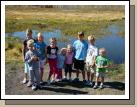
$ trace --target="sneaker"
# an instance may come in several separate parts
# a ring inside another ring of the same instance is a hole
[[[76,82],[79,82],[79,78],[76,78],[72,81]]]
[[[102,85],[100,85],[99,88],[102,89],[105,87]]]
[[[69,82],[72,82],[72,79],[70,77]]]
[[[66,81],[67,81],[67,78],[65,77],[61,80]]]
[[[96,85],[94,85],[93,89],[97,89],[99,87]]]
[[[36,90],[37,89],[36,85],[32,85],[32,90]]]
[[[88,86],[92,86],[94,84],[90,81],[87,81],[86,85]]]
[[[30,80],[27,85],[27,87],[31,87],[32,86],[32,82]]]
[[[25,77],[22,82],[24,84],[28,83],[27,82],[27,79]]]

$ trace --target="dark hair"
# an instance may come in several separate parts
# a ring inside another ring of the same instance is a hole
[[[78,32],[78,36],[84,36],[84,32],[82,31],[80,32]]]

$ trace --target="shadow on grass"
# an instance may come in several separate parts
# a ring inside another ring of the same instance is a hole
[[[75,95],[80,94],[88,94],[88,92],[77,90],[65,88],[54,86],[56,85],[46,86],[46,85],[42,87],[41,90],[47,90],[56,92],[61,93],[71,94]]]

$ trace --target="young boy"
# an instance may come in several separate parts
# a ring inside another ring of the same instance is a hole
[[[40,61],[39,59],[40,67],[40,80],[42,84],[43,82],[43,77],[44,67],[47,61],[46,62],[47,58],[46,49],[46,45],[44,41],[44,37],[43,37],[42,33],[38,33],[37,41],[38,39],[37,43],[34,44],[36,49],[37,50],[39,54],[39,57]]]
[[[27,42],[27,46],[29,50],[27,52],[25,56],[25,60],[27,64],[28,62],[29,68],[29,74],[30,78],[29,76],[29,81],[27,85],[28,87],[32,86],[32,90],[33,90],[37,89],[40,83],[39,67],[39,60],[38,53],[34,48],[34,41],[35,40],[31,39]],[[36,83],[34,82],[36,81]],[[35,81],[34,80],[35,78]]]
[[[23,82],[23,84],[27,83],[28,79],[27,81],[29,72],[28,65],[25,61],[25,55],[28,50],[27,44],[27,40],[28,41],[31,39],[35,40],[33,41],[36,42],[36,40],[32,38],[32,30],[31,29],[27,29],[26,32],[26,38],[23,42],[23,47],[22,52],[23,56],[24,68],[24,74],[25,72],[24,78],[22,82]]]
[[[92,36],[88,36],[88,41],[89,41],[87,53],[86,60],[86,64],[87,78],[87,85],[91,86],[94,84],[92,83],[94,76],[94,74],[95,70],[94,72],[95,66],[94,67],[95,63],[95,60],[98,54],[98,50],[96,46],[94,46],[95,40],[94,36],[90,35]],[[90,74],[91,76],[91,82],[90,79]]]
[[[106,57],[106,49],[104,48],[100,48],[99,51],[99,55],[96,59],[96,82],[93,88],[96,89],[98,86],[99,78],[99,76],[101,80],[100,89],[102,89],[103,88],[104,78],[106,70],[109,66],[108,63],[108,59]]]
[[[86,41],[84,39],[84,33],[82,32],[78,32],[78,40],[77,40],[73,43],[74,53],[75,54],[74,57],[74,67],[76,70],[76,79],[75,77],[74,82],[78,82],[79,80],[79,71],[81,71],[82,72],[83,80],[84,85],[86,82],[85,77],[85,73],[84,68],[86,55],[87,53],[88,45]]]

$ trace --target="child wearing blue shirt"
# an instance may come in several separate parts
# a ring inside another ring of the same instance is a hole
[[[78,40],[77,40],[73,43],[74,53],[75,53],[74,58],[74,67],[76,70],[76,78],[73,80],[77,82],[78,80],[79,82],[79,70],[82,71],[83,81],[85,83],[86,83],[85,76],[84,68],[86,55],[87,55],[88,44],[84,39],[84,33],[82,32],[78,32]]]
[[[43,33],[38,33],[38,39],[37,37],[38,41],[35,43],[35,47],[38,52],[39,56],[40,70],[40,80],[42,84],[43,80],[43,78],[42,80],[43,76],[44,67],[47,61],[46,47],[45,41],[44,43],[44,38],[42,34]]]

